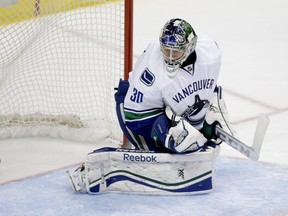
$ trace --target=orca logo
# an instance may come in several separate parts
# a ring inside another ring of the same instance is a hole
[[[191,121],[193,120],[189,118],[196,115],[204,108],[207,108],[209,105],[209,101],[207,100],[201,100],[198,94],[197,96],[196,94],[195,98],[195,102],[191,107],[190,105],[186,111],[185,109],[185,111],[181,116],[188,120],[192,120]]]

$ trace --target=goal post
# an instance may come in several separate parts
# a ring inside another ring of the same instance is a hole
[[[133,0],[23,0],[0,0],[0,139],[15,137],[36,136],[49,136],[81,141],[93,142],[107,138],[122,141],[122,133],[117,121],[114,98],[114,89],[118,84],[120,78],[128,80],[128,74],[132,69],[133,35]]]
[[[125,0],[126,2],[125,7],[125,11],[127,12],[125,16],[125,52],[124,59],[125,57],[124,74],[124,80],[128,80],[129,72],[132,71],[133,67],[133,0]]]

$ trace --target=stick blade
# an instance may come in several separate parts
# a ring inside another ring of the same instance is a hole
[[[262,145],[267,129],[270,122],[270,121],[269,117],[265,114],[261,114],[258,119],[258,120],[254,136],[252,147],[253,148],[255,152],[258,156],[256,160],[258,160]]]

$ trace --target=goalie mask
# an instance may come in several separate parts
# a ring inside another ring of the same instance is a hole
[[[195,49],[197,40],[197,36],[193,29],[189,23],[182,19],[176,18],[177,19],[172,19],[167,22],[162,29],[160,35],[160,43],[161,49],[166,65],[166,69],[169,76],[175,76],[178,70],[182,64],[187,58]]]

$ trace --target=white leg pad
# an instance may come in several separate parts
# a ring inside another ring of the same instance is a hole
[[[216,148],[209,148],[203,152],[198,152],[183,154],[177,154],[161,153],[137,151],[137,150],[106,148],[100,149],[88,154],[85,163],[85,169],[80,172],[79,169],[69,174],[74,190],[84,192],[91,194],[97,194],[105,192],[124,192],[142,194],[162,194],[169,195],[197,194],[210,192],[213,188],[216,159],[220,149],[217,145]]]

